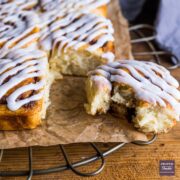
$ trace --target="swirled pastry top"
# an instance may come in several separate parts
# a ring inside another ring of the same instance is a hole
[[[0,104],[7,104],[7,106],[10,110],[14,111],[27,104],[33,101],[36,101],[42,99],[43,95],[43,89],[45,85],[45,80],[47,65],[47,60],[46,56],[44,52],[37,50],[19,49],[15,51],[13,51],[6,56],[6,58],[0,60]]]
[[[38,0],[0,0],[0,6],[10,5],[9,6],[9,7],[11,6],[15,6],[15,5],[19,8],[23,10],[27,10],[31,9],[37,5],[38,4]]]
[[[115,62],[100,66],[95,70],[89,73],[94,76],[98,75],[103,76],[111,82],[114,82],[128,85],[133,88],[136,98],[157,105],[157,104],[163,107],[170,105],[175,111],[179,117],[180,113],[180,91],[178,90],[179,84],[177,80],[170,75],[170,72],[163,67],[154,63],[150,62],[131,60],[124,60],[120,61],[115,61]]]
[[[101,6],[108,4],[111,1],[109,0],[41,0],[41,4],[42,8],[44,11],[48,11],[57,10],[63,12],[61,13],[66,13],[78,10],[86,11],[87,12],[95,9],[100,7]]]
[[[102,49],[108,42],[113,42],[114,40],[113,35],[114,31],[111,23],[109,19],[92,14],[87,14],[79,12],[74,12],[65,15],[62,17],[53,17],[55,16],[50,17],[50,15],[45,21],[50,24],[49,25],[49,31],[44,31],[42,36],[41,38],[43,47],[51,47],[53,51],[58,50],[58,53],[65,52],[66,52],[68,48],[72,48],[76,50],[83,48],[88,51],[90,52],[94,52],[99,53],[103,57],[109,59],[113,59],[115,55],[111,52],[103,52]],[[52,47],[46,44],[49,44],[52,43]]]
[[[31,11],[14,10],[13,8],[8,10],[9,9],[4,6],[2,6],[0,13],[0,58],[4,57],[9,51],[11,49],[16,49],[24,47],[27,47],[33,44],[39,37],[39,19],[36,13],[35,13]]]

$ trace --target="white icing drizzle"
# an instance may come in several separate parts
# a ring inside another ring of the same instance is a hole
[[[47,47],[52,43],[48,41],[48,39],[54,41],[52,42],[53,46],[52,49],[53,53],[56,48],[58,49],[58,54],[59,56],[62,52],[66,52],[66,51],[69,47],[73,48],[77,50],[83,46],[85,47],[87,51],[92,52],[96,52],[96,50],[103,47],[106,43],[111,41],[112,43],[114,40],[113,35],[114,31],[111,23],[109,19],[92,14],[86,14],[78,12],[74,12],[68,14],[63,17],[59,18],[57,18],[49,24],[49,31],[45,30],[44,29],[43,36],[42,38],[41,36],[41,41],[43,42],[42,46]],[[106,52],[107,53],[103,53],[99,54],[104,58],[109,59],[107,60],[111,61],[115,58],[112,52]],[[46,21],[49,22],[49,20]]]
[[[102,58],[108,59],[108,62],[113,62],[115,58],[115,55],[111,52],[106,52],[108,53],[103,53],[102,56]]]
[[[38,0],[0,0],[0,6],[9,5],[9,7],[12,6],[16,5],[19,9],[26,10],[32,9],[34,7],[38,4]]]
[[[40,79],[36,82],[27,84],[17,88],[6,98],[7,104],[7,106],[10,110],[15,111],[17,110],[24,105],[30,103],[28,102],[36,101],[42,99],[43,95],[43,89],[45,85],[45,76],[47,72],[47,59],[45,55],[42,51],[36,50],[22,49],[20,49],[15,51],[8,54],[6,58],[8,59],[1,59],[0,62],[0,99],[4,97],[9,90],[10,90],[22,82],[30,78],[38,78]],[[19,96],[24,93],[29,91],[32,90],[36,92],[36,93],[30,96],[23,99],[18,99]],[[7,82],[5,81],[8,77],[9,78]]]
[[[108,79],[109,81],[114,82],[126,84],[130,86],[134,89],[136,97],[139,99],[149,102],[155,105],[158,104],[161,106],[166,107],[167,103],[171,105],[171,106],[180,117],[180,92],[177,88],[179,87],[179,84],[177,80],[170,75],[170,72],[163,67],[151,62],[140,61],[132,60],[123,60],[121,61],[116,61],[112,63],[110,63],[106,65],[100,66],[94,71],[90,72],[90,75],[100,75]]]
[[[26,47],[32,44],[33,43],[37,43],[36,41],[39,37],[40,35],[38,31],[37,32],[39,22],[39,18],[38,18],[37,14],[29,11],[20,11],[22,10],[15,11],[12,7],[8,13],[8,8],[4,7],[6,8],[2,8],[2,11],[0,11],[0,43],[2,46],[0,50],[0,58],[4,57],[10,50],[18,49],[19,48]],[[4,15],[5,11],[7,14]]]
[[[87,12],[91,11],[101,6],[108,4],[111,1],[109,0],[41,0],[41,5],[43,10],[48,11],[53,11],[51,10],[59,11],[67,13],[74,11],[81,10]]]

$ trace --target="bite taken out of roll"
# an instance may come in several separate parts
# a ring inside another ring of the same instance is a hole
[[[87,113],[93,115],[105,113],[111,109],[119,117],[125,117],[131,120],[136,128],[143,132],[148,133],[160,133],[167,132],[179,121],[180,115],[180,91],[178,90],[179,84],[177,80],[170,75],[170,72],[163,67],[154,63],[150,62],[131,60],[123,60],[110,63],[106,65],[99,66],[96,70],[90,72],[87,81],[86,85],[87,99],[87,104],[85,106]]]

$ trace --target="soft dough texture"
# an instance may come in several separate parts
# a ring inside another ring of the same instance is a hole
[[[134,126],[143,132],[150,133],[148,132],[159,133],[166,132],[174,126],[180,117],[180,93],[178,90],[179,85],[177,81],[171,76],[168,70],[163,67],[151,62],[146,62],[131,60],[125,60],[119,61],[100,66],[95,70],[89,73],[86,86],[87,98],[88,102],[85,106],[87,113],[94,115],[97,114],[106,113],[110,108],[120,117],[125,116],[134,123]]]

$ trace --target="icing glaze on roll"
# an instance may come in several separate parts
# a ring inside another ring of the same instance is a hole
[[[108,4],[111,1],[109,0],[41,0],[41,5],[43,10],[48,11],[56,10],[66,12],[64,13],[68,13],[74,11],[80,10],[85,11],[87,12],[95,9],[101,6]]]
[[[8,8],[2,7],[2,8],[0,12],[0,48],[1,46],[0,53],[0,58],[4,57],[9,51],[10,50],[22,48],[29,46],[36,42],[36,41],[39,37],[39,26],[38,28],[39,19],[35,12],[25,11],[17,10],[19,11],[14,11],[13,6],[12,7],[8,12]]]
[[[46,42],[47,43],[51,43],[46,40],[51,38],[53,46],[52,49],[53,53],[57,48],[58,50],[58,54],[59,56],[62,52],[66,52],[69,47],[73,48],[77,50],[82,47],[85,47],[87,51],[91,52],[95,52],[97,49],[102,48],[108,42],[113,42],[114,40],[113,35],[114,31],[111,23],[108,19],[92,14],[77,13],[73,12],[75,13],[70,13],[60,18],[54,18],[54,19],[49,25],[49,31],[45,31],[42,38],[43,46],[47,46]],[[108,58],[111,62],[114,58],[114,54],[111,52],[104,52],[106,53],[100,55],[104,58]],[[49,22],[49,18],[45,21]]]
[[[46,73],[47,65],[47,59],[45,55],[42,51],[36,50],[31,51],[31,50],[24,49],[20,49],[13,52],[7,55],[6,59],[1,59],[0,62],[0,99],[1,99],[5,96],[7,96],[6,98],[7,106],[10,110],[15,111],[17,110],[24,105],[29,103],[30,102],[40,100],[43,96],[43,88],[45,85],[45,81],[44,77]],[[18,99],[19,96],[28,91],[36,91],[32,95],[22,99]],[[34,78],[39,79],[34,82],[25,83],[25,85],[21,85],[20,87],[17,87],[17,85],[29,79],[30,78]],[[15,89],[11,94],[7,93],[12,89],[12,88],[16,88]]]
[[[28,10],[34,7],[38,4],[38,0],[0,0],[0,6],[8,5],[13,6],[15,5],[19,8],[23,10]]]
[[[171,105],[171,107],[175,110],[178,115],[180,115],[180,93],[177,88],[179,87],[179,84],[177,80],[170,75],[170,72],[163,67],[151,62],[146,62],[131,60],[125,60],[121,61],[117,61],[106,65],[100,66],[94,71],[90,72],[91,75],[100,75],[108,79],[109,81],[114,82],[126,84],[133,88],[135,92],[135,96],[139,99],[149,102],[155,105],[158,104],[161,106],[166,107],[167,103]]]

